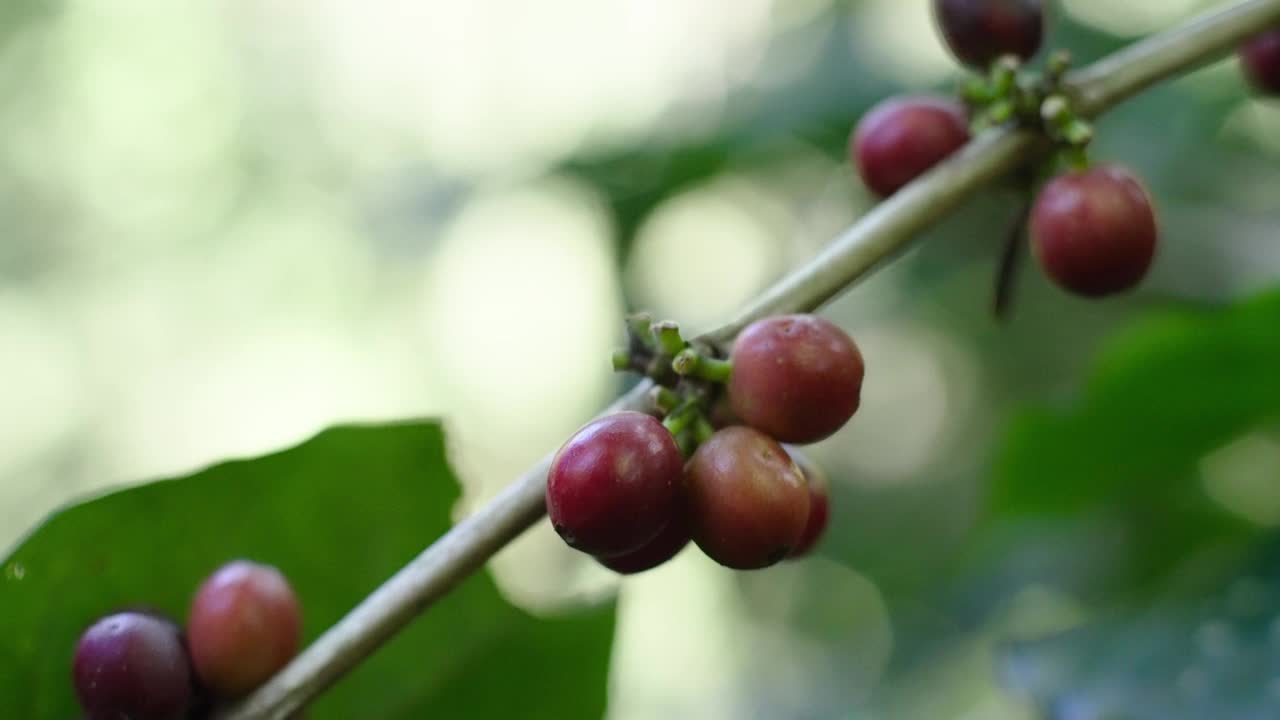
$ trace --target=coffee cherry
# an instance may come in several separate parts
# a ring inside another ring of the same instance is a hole
[[[124,718],[135,720],[172,720],[182,716],[190,702],[192,691],[191,667],[176,625],[153,615],[135,612],[124,612],[102,618],[83,633],[76,648],[73,670],[74,684],[79,701],[90,720]]]
[[[689,501],[690,522],[694,541],[710,558],[727,567],[738,569],[758,569],[774,564],[785,558],[800,544],[809,516],[809,492],[802,472],[778,442],[757,430],[741,426],[720,429],[696,450],[686,467],[686,489]]]
[[[546,491],[547,510],[556,532],[572,547],[597,557],[615,557],[638,550],[656,537],[671,521],[675,514],[682,473],[683,457],[671,433],[655,418],[639,412],[622,412],[593,420],[581,429],[558,451],[551,464]]]
[[[1031,57],[1040,49],[1044,33],[1044,15],[1041,0],[934,0],[933,5],[935,19],[950,50],[962,63],[984,71],[998,58],[1004,55],[1013,55],[1024,61]]]
[[[301,637],[301,611],[297,597],[284,577],[276,568],[244,560],[237,560],[224,565],[206,579],[197,591],[190,609],[188,624],[188,642],[197,676],[215,693],[224,697],[237,697],[255,689],[283,667],[297,652]]]
[[[1152,263],[1157,243],[1157,224],[1149,196],[1143,186],[1129,171],[1116,166],[1100,165],[1088,170],[1073,172],[1057,177],[1042,189],[1031,212],[1030,232],[1036,256],[1049,277],[1066,290],[1087,297],[1099,297],[1129,290],[1139,283]]]
[[[864,368],[863,358],[851,338],[831,322],[813,315],[773,316],[753,323],[738,336],[731,355],[733,368],[727,389],[733,411],[745,424],[758,429],[780,441],[800,444],[815,442],[829,436],[841,428],[859,407]]]
[[[690,530],[685,513],[679,512],[666,527],[653,539],[638,549],[620,556],[609,558],[596,558],[602,565],[620,574],[637,574],[659,566],[676,556],[690,542]]]
[[[874,192],[883,197],[889,196],[962,147],[970,137],[965,111],[958,103],[947,99],[930,97],[905,97],[886,100],[871,109],[860,121],[853,135],[850,150],[853,161],[866,185]]]
[[[1280,27],[1263,33],[1247,41],[1240,49],[1240,54],[1246,75],[1252,84],[1261,92],[1272,94],[1280,94]]]
[[[789,448],[786,448],[803,472],[809,489],[810,501],[808,519],[801,539],[788,557],[795,558],[807,555],[824,533],[828,524],[829,508],[829,483],[825,473],[811,462],[804,462],[796,452]]]

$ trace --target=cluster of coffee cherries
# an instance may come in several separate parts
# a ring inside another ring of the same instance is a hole
[[[1154,259],[1159,231],[1149,194],[1133,172],[1116,164],[1091,165],[1084,149],[1092,138],[1092,127],[1074,113],[1062,83],[1070,58],[1064,53],[1053,54],[1040,77],[1023,73],[1021,64],[1039,52],[1045,32],[1045,14],[1041,0],[933,0],[934,15],[946,45],[960,62],[987,74],[965,81],[958,100],[940,97],[891,98],[864,116],[851,137],[851,156],[867,186],[882,196],[889,196],[966,144],[977,129],[1010,123],[1041,129],[1058,150],[1042,165],[1018,176],[1028,199],[1036,195],[1028,212],[1016,218],[1005,263],[1011,263],[1027,234],[1039,266],[1059,287],[1083,297],[1102,297],[1131,290],[1145,277]],[[1011,267],[1002,267],[1001,278],[1012,272]]]
[[[265,682],[297,653],[301,637],[301,613],[298,599],[286,579],[275,567],[238,559],[219,568],[200,585],[191,604],[185,634],[177,622],[159,613],[142,610],[123,611],[102,617],[83,632],[74,652],[73,685],[87,720],[172,720],[206,717],[219,703],[241,697]]]
[[[829,503],[826,477],[793,446],[821,441],[841,428],[858,409],[865,364],[853,340],[833,323],[813,315],[774,316],[752,323],[739,335],[727,360],[713,347],[687,343],[673,322],[656,322],[643,313],[628,319],[629,347],[614,354],[615,370],[639,372],[653,379],[650,412],[623,411],[593,420],[571,437],[552,459],[546,490],[547,509],[555,530],[569,546],[593,556],[603,565],[621,574],[639,573],[666,562],[692,541],[715,562],[739,570],[760,569],[808,553],[826,529]]]

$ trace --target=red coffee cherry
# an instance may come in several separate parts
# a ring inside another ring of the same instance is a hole
[[[238,697],[255,689],[287,664],[297,652],[301,638],[301,610],[297,597],[285,578],[276,568],[244,560],[237,560],[224,565],[205,580],[196,592],[188,617],[188,644],[197,675],[210,690],[222,697]]]
[[[1013,55],[1024,61],[1035,55],[1042,43],[1044,32],[1044,13],[1041,0],[934,0],[933,6],[935,19],[950,50],[962,63],[984,71],[998,58],[1004,55]]]
[[[597,557],[614,557],[638,550],[656,537],[675,517],[684,459],[670,432],[655,418],[639,412],[622,412],[593,420],[578,431],[555,455],[549,472],[546,495],[548,513],[556,531],[570,546]]]
[[[102,618],[83,633],[76,648],[73,669],[73,679],[78,700],[89,718],[130,718],[134,720],[175,720],[185,713],[192,696],[191,667],[176,625],[152,615],[135,612],[123,612]]]
[[[932,97],[902,97],[885,100],[871,109],[860,121],[853,135],[850,150],[853,161],[866,185],[880,196],[887,197],[916,178],[965,145],[971,139],[964,107],[951,100]]]
[[[754,429],[736,426],[719,430],[696,450],[686,467],[686,488],[689,499],[690,522],[694,541],[710,558],[727,567],[738,569],[758,569],[774,564],[785,558],[799,545],[809,518],[809,491],[802,472],[777,441]]]
[[[1139,181],[1128,170],[1112,165],[1100,165],[1088,170],[1073,172],[1057,177],[1043,188],[1031,212],[1030,232],[1035,254],[1048,276],[1066,290],[1087,297],[1099,297],[1130,290],[1142,280],[1153,261],[1158,235],[1156,219],[1148,193]]]
[[[824,533],[828,524],[829,512],[829,484],[826,474],[814,464],[797,459],[797,465],[801,468],[807,483],[810,495],[810,508],[807,522],[801,539],[788,557],[795,558],[807,555],[817,543]],[[791,452],[793,459],[798,456],[788,448],[783,448]]]
[[[597,558],[598,562],[617,573],[627,575],[640,573],[662,565],[676,556],[690,542],[690,530],[685,512],[678,512],[669,524],[653,539],[638,549],[620,556],[609,558]]]
[[[864,368],[863,358],[853,340],[833,323],[814,315],[789,315],[770,317],[753,323],[737,337],[731,356],[733,368],[727,389],[733,411],[745,424],[758,429],[780,441],[799,444],[815,442],[829,436],[841,428],[859,407]]]
[[[1247,41],[1240,49],[1240,57],[1247,77],[1254,87],[1261,92],[1271,94],[1280,94],[1280,27],[1263,33]]]

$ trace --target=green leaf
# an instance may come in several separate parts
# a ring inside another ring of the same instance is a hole
[[[929,652],[937,643],[940,625],[974,629],[1018,590],[1036,584],[1062,589],[1089,607],[1145,604],[1162,579],[1190,555],[1212,548],[1248,546],[1264,531],[1211,500],[1199,482],[1202,458],[1244,433],[1266,426],[1280,415],[1280,294],[1270,292],[1228,307],[1164,311],[1141,318],[1106,344],[1079,396],[1059,408],[1036,407],[1014,416],[996,454],[984,520],[962,543],[939,553],[929,572],[913,571],[884,590],[892,598],[931,597],[927,615],[945,607],[946,623],[907,620],[904,612],[897,613],[895,661],[909,663],[914,648]],[[902,549],[887,558],[900,561]]]
[[[1213,502],[1202,489],[1200,468],[1203,457],[1244,433],[1268,426],[1280,417],[1280,305],[1280,292],[1271,292],[1227,307],[1177,310],[1150,317],[1114,339],[1101,354],[1080,398],[1066,409],[1034,409],[1014,419],[996,462],[988,508],[991,527],[1006,527],[1071,520],[1090,530],[1065,549],[1070,557],[1089,557],[1090,582],[1075,588],[1097,599],[1140,596],[1188,554],[1210,546],[1247,542],[1261,531],[1254,525]],[[1056,572],[1045,567],[1042,580],[1051,580]]]
[[[434,422],[331,429],[293,449],[257,459],[224,463],[189,476],[122,490],[56,513],[0,565],[0,614],[6,631],[0,635],[0,690],[5,717],[65,719],[76,711],[69,666],[78,634],[100,615],[129,606],[150,606],[183,620],[193,592],[205,575],[227,560],[244,557],[279,566],[302,599],[306,640],[312,640],[448,528],[459,488],[446,460],[442,431]],[[307,715],[313,719],[456,717],[588,718],[603,716],[614,619],[612,605],[558,618],[537,618],[508,604],[485,572],[464,583],[315,703]]]
[[[1214,578],[1214,591],[1192,597],[1181,591],[1143,612],[1100,622],[1045,639],[1010,644],[1001,651],[1000,674],[1006,687],[1033,700],[1049,718],[1085,718],[1139,720],[1245,720],[1280,717],[1280,688],[1274,675],[1280,660],[1280,557],[1273,542],[1250,564]]]
[[[1066,411],[1036,410],[1015,420],[997,463],[991,501],[992,511],[1003,514],[1071,514],[1114,500],[1133,501],[1159,497],[1195,475],[1197,463],[1207,453],[1241,433],[1280,416],[1280,293],[1270,293],[1226,309],[1176,312],[1145,323],[1116,341],[1101,358],[1081,403]]]

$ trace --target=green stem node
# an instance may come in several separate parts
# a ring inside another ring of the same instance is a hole
[[[651,404],[656,410],[664,415],[668,415],[680,405],[680,398],[675,392],[668,388],[662,386],[656,385],[649,392]]]
[[[1090,167],[1090,161],[1087,152],[1083,146],[1073,145],[1062,150],[1061,155],[1062,159],[1067,166],[1073,170],[1081,171],[1086,170]]]
[[[691,403],[686,402],[671,412],[663,421],[663,425],[674,435],[678,437],[681,434],[694,422],[698,415],[696,405]]]
[[[699,353],[691,348],[687,348],[674,357],[672,363],[672,370],[680,376],[691,376],[711,382],[724,383],[729,379],[732,369],[731,362],[708,357]]]
[[[1063,131],[1063,138],[1072,145],[1077,146],[1082,146],[1088,144],[1093,138],[1093,131],[1092,126],[1082,120],[1076,119],[1067,126]]]
[[[712,358],[704,356],[700,356],[697,372],[698,377],[711,382],[726,383],[730,379],[733,365],[731,361]]]
[[[629,335],[644,347],[651,349],[655,347],[655,343],[652,328],[653,320],[651,315],[647,313],[642,312],[627,316],[626,321]]]
[[[697,352],[690,348],[686,348],[676,355],[672,361],[672,368],[675,373],[682,376],[694,375],[699,365],[700,358]]]
[[[972,105],[978,106],[982,106],[991,102],[995,97],[991,87],[985,78],[980,78],[974,77],[969,79],[963,83],[960,89],[960,93],[963,100]]]
[[[1008,121],[1014,116],[1015,110],[1015,101],[1008,99],[1000,99],[993,103],[986,112],[987,118],[991,125],[1001,125]]]
[[[1013,89],[1017,78],[1017,73],[1020,63],[1016,56],[1006,55],[996,60],[993,64],[991,70],[991,91],[994,98],[1006,98]]]
[[[686,460],[690,458],[696,449],[697,441],[692,432],[685,431],[680,433],[675,436],[676,443],[682,455]]]
[[[680,353],[687,345],[680,333],[678,324],[671,321],[663,321],[652,324],[652,333],[659,349],[664,355],[674,356]]]
[[[699,414],[696,419],[693,426],[693,435],[697,444],[700,445],[708,441],[716,430],[706,418]]]
[[[1057,50],[1049,56],[1046,65],[1046,72],[1048,80],[1053,85],[1057,85],[1069,69],[1071,65],[1072,60],[1070,52],[1066,50]]]
[[[1040,112],[1042,118],[1050,127],[1058,127],[1070,120],[1071,111],[1068,102],[1064,96],[1055,94],[1046,98],[1041,105]]]

